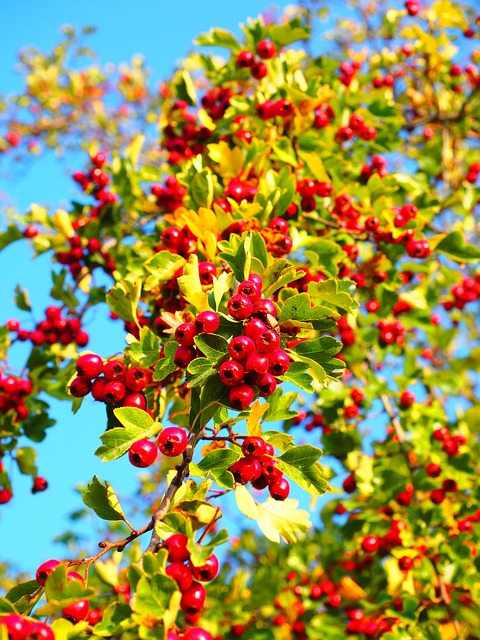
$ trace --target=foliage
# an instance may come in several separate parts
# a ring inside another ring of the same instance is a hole
[[[478,20],[470,7],[444,0],[424,5],[408,0],[402,9],[381,2],[355,3],[356,18],[342,16],[331,36],[333,53],[316,57],[303,49],[323,7],[313,2],[273,24],[260,17],[243,27],[243,41],[219,27],[197,38],[197,47],[224,48],[224,58],[199,48],[157,93],[150,90],[145,65],[137,58],[116,78],[108,78],[93,61],[79,72],[68,59],[90,55],[70,28],[52,56],[29,50],[22,54],[26,91],[5,101],[0,151],[5,162],[87,140],[88,166],[72,175],[82,193],[68,209],[50,212],[38,203],[9,221],[0,235],[0,248],[27,240],[36,255],[48,253],[53,264],[52,302],[32,331],[24,328],[24,318],[33,313],[27,292],[18,286],[13,297],[20,313],[0,327],[0,458],[14,460],[20,473],[32,476],[33,492],[46,490],[47,481],[38,476],[35,446],[53,425],[45,397],[71,402],[75,412],[88,394],[105,406],[105,429],[95,455],[107,462],[126,455],[134,466],[145,469],[136,500],[121,505],[110,483],[95,476],[83,491],[83,501],[107,527],[98,552],[43,564],[34,580],[6,578],[9,588],[0,602],[0,638],[152,638],[336,639],[345,637],[446,639],[479,637],[478,541],[480,516],[478,478],[478,299],[480,295],[478,207],[480,83],[479,52],[454,43],[478,38]],[[96,306],[124,325],[128,344],[122,355],[91,354],[84,322]],[[230,532],[219,528],[223,505],[233,506],[244,530],[223,551]],[[15,499],[5,464],[0,464],[0,503]],[[20,376],[11,366],[19,341],[32,347]],[[127,518],[145,502],[144,525],[136,530]],[[297,490],[311,496],[310,513],[298,504]],[[24,635],[12,629],[13,623],[28,625]],[[46,618],[41,635],[33,620]]]

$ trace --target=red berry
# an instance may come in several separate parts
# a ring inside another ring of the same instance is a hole
[[[262,466],[258,460],[247,458],[241,458],[227,469],[233,474],[236,483],[244,484],[257,480],[260,476],[262,472]]]
[[[253,309],[253,305],[250,299],[245,296],[241,294],[236,294],[230,298],[227,304],[228,310],[230,316],[237,320],[243,320],[248,318],[251,316]]]
[[[47,578],[52,572],[60,563],[57,559],[50,559],[41,564],[38,568],[36,572],[36,579],[39,585],[44,586]]]
[[[179,345],[188,347],[195,346],[194,338],[197,334],[197,331],[193,323],[182,323],[176,327],[175,332],[175,339]]]
[[[127,391],[125,386],[122,382],[118,381],[111,381],[107,382],[103,390],[104,401],[109,404],[116,404],[122,401],[125,396]]]
[[[186,432],[182,429],[178,427],[167,427],[162,431],[158,437],[158,446],[162,454],[166,455],[168,457],[175,457],[184,453],[188,444],[188,438]]]
[[[271,41],[267,40],[263,40],[258,43],[256,50],[261,59],[270,59],[274,57],[276,53],[276,47]]]
[[[256,79],[263,79],[268,74],[268,70],[266,65],[262,62],[255,62],[250,66],[251,72],[251,76]]]
[[[188,538],[182,534],[174,534],[163,542],[163,547],[167,549],[168,553],[168,562],[184,562],[190,559],[190,553],[187,548]]]
[[[34,479],[33,485],[31,490],[32,494],[36,494],[36,493],[45,491],[48,487],[48,482],[45,478],[38,476]]]
[[[207,310],[198,314],[195,319],[194,324],[197,333],[214,333],[218,329],[220,322],[219,316],[215,312]]]
[[[150,374],[149,370],[139,367],[132,367],[125,372],[124,378],[124,382],[127,388],[131,391],[137,392],[145,389],[148,385],[150,381]]]
[[[429,477],[434,478],[438,477],[441,473],[442,469],[441,469],[440,465],[439,465],[435,463],[429,463],[426,468],[426,473]]]
[[[235,409],[239,411],[243,410],[249,406],[253,402],[255,395],[253,388],[247,384],[241,384],[231,388],[229,395],[229,402],[231,406]]]
[[[251,67],[254,61],[254,55],[251,51],[247,50],[241,50],[237,56],[236,61],[237,66],[241,68],[247,68]]]
[[[187,368],[190,363],[196,358],[197,354],[195,347],[179,346],[176,350],[173,358],[175,365],[183,369]]]
[[[269,485],[269,492],[272,498],[276,500],[281,501],[285,500],[289,496],[290,487],[288,482],[285,478],[281,478]]]
[[[69,390],[72,396],[78,398],[86,396],[90,392],[92,385],[91,380],[81,376],[77,376],[77,377],[73,379],[69,386]]]
[[[217,557],[213,553],[205,562],[203,565],[196,567],[191,565],[191,571],[195,579],[201,582],[209,582],[213,580],[217,575],[219,570],[219,562]]]
[[[90,380],[99,376],[103,371],[104,365],[101,357],[96,354],[85,354],[80,356],[76,364],[76,369],[79,375]]]
[[[77,623],[81,621],[86,619],[88,615],[90,606],[88,600],[84,599],[85,600],[80,600],[64,608],[62,612],[62,616],[70,620],[74,623]]]
[[[247,336],[241,335],[233,338],[228,345],[228,351],[230,356],[235,360],[242,362],[246,360],[249,355],[255,351],[255,344],[253,340]]]
[[[151,466],[155,461],[157,457],[158,451],[156,444],[148,439],[143,439],[133,443],[130,447],[128,454],[129,460],[132,465],[139,468],[145,468]]]
[[[413,566],[413,560],[411,557],[407,556],[403,556],[399,558],[398,563],[400,570],[404,571],[405,572],[410,570]]]
[[[229,360],[222,363],[219,368],[219,374],[220,378],[224,384],[231,387],[235,386],[239,384],[243,381],[245,370],[241,363],[235,360]]]
[[[262,437],[255,436],[250,436],[245,438],[242,444],[242,451],[243,455],[247,458],[254,459],[259,459],[263,457],[266,453],[266,444]]]
[[[363,550],[367,553],[374,553],[378,550],[379,546],[379,540],[377,537],[370,535],[366,535],[362,541],[361,545]]]
[[[181,609],[186,613],[193,614],[200,612],[204,607],[206,596],[206,591],[202,584],[194,581],[190,587],[182,594],[180,605]]]
[[[107,361],[104,365],[104,370],[103,372],[106,379],[110,381],[118,381],[123,379],[125,372],[125,365],[118,359]]]
[[[176,581],[181,592],[185,591],[192,585],[193,579],[192,573],[191,569],[182,562],[173,562],[167,566],[166,570],[166,574]]]

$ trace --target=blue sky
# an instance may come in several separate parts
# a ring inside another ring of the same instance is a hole
[[[2,38],[0,62],[0,92],[7,94],[21,89],[21,78],[14,71],[18,50],[32,44],[47,51],[60,40],[60,25],[70,24],[76,27],[91,25],[99,29],[89,42],[103,63],[128,61],[136,52],[144,55],[156,81],[166,77],[176,64],[192,47],[193,38],[215,25],[237,32],[239,23],[271,7],[270,3],[257,0],[244,0],[241,4],[222,0],[170,2],[163,0],[143,0],[135,4],[123,0],[96,2],[89,0],[79,3],[44,0],[41,4],[21,0],[2,6]],[[104,408],[87,400],[79,413],[72,417],[69,407],[55,403],[53,412],[58,424],[50,430],[45,441],[38,446],[40,475],[47,477],[50,485],[46,492],[35,495],[30,494],[30,479],[13,470],[15,498],[0,510],[0,561],[9,560],[19,569],[32,573],[44,559],[64,554],[63,548],[53,545],[52,540],[69,526],[68,514],[83,506],[80,495],[73,490],[76,485],[85,484],[96,474],[103,480],[108,479],[120,495],[128,495],[136,486],[134,470],[125,459],[106,465],[93,457],[105,424]],[[23,212],[32,201],[55,207],[65,205],[77,194],[70,178],[65,175],[65,163],[71,167],[71,160],[58,161],[53,155],[44,155],[9,181],[0,171],[0,206],[8,200]],[[19,283],[28,290],[34,308],[39,315],[47,305],[47,295],[50,287],[49,264],[45,257],[32,262],[28,245],[24,242],[14,244],[0,254],[2,312],[0,322],[19,314],[11,302],[14,287]],[[99,314],[90,317],[91,341],[88,347],[104,356],[118,352],[124,344],[120,325],[107,324]],[[13,355],[21,367],[23,354],[18,346]],[[288,2],[277,2],[276,7],[285,7]],[[90,549],[95,550],[91,540]]]

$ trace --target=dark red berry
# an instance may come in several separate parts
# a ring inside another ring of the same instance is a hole
[[[157,457],[158,451],[156,444],[148,439],[143,439],[136,442],[131,445],[128,454],[129,460],[132,465],[139,468],[145,468],[151,466],[155,461]]]
[[[85,354],[80,356],[76,364],[76,369],[79,375],[91,380],[99,376],[103,371],[103,362],[101,357],[95,354]]]
[[[168,457],[175,457],[184,453],[188,444],[188,437],[185,431],[178,427],[167,427],[162,431],[158,437],[158,446],[162,454],[166,455]]]

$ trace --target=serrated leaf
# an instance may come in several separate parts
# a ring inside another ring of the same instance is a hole
[[[195,204],[199,207],[204,207],[208,209],[212,206],[214,194],[214,188],[212,175],[210,169],[205,169],[200,172],[196,173],[190,185],[190,194]]]
[[[257,520],[258,513],[257,506],[256,502],[249,492],[247,488],[243,485],[238,485],[235,489],[235,495],[236,503],[240,511],[250,519]]]
[[[338,307],[344,311],[349,313],[359,307],[359,303],[351,296],[354,290],[353,282],[350,286],[349,281],[339,281],[334,278],[332,278],[316,283],[310,283],[308,287],[308,293],[314,298],[313,302],[322,304],[326,303]]]
[[[207,358],[197,357],[188,366],[187,370],[190,375],[188,378],[188,384],[190,388],[193,388],[203,386],[210,377],[216,374],[215,368],[213,367],[214,361]]]
[[[455,260],[462,262],[475,262],[480,259],[480,249],[474,245],[466,243],[462,234],[460,231],[452,231],[435,244],[435,238],[432,242],[432,248],[446,255]]]
[[[195,39],[195,44],[201,46],[210,46],[227,48],[235,52],[240,50],[240,46],[234,35],[228,30],[217,28],[213,28],[207,33],[202,34]]]
[[[211,334],[203,333],[194,337],[195,344],[202,353],[209,359],[215,359],[227,355],[228,345],[227,340],[222,336],[218,334]]]
[[[0,233],[0,251],[12,243],[23,238],[23,234],[17,226],[12,224],[13,225],[8,225],[7,230]]]
[[[209,310],[208,296],[203,290],[199,275],[198,258],[196,254],[192,254],[188,262],[184,264],[183,275],[177,278],[178,285],[186,300],[196,308],[198,312]]]
[[[159,432],[161,426],[152,419],[146,412],[134,407],[123,407],[114,409],[114,416],[124,425],[123,427],[110,429],[100,436],[103,445],[96,450],[95,454],[106,462],[117,459],[126,453],[133,443],[141,439],[151,437]]]
[[[160,352],[156,335],[147,327],[141,327],[139,340],[134,340],[128,347],[127,352],[131,360],[135,363],[145,368],[150,368],[159,359]]]
[[[261,425],[261,419],[265,413],[266,413],[270,406],[268,402],[261,403],[259,399],[250,406],[248,414],[246,420],[247,432],[249,436],[260,436],[262,432]]]
[[[297,269],[292,263],[285,259],[276,259],[264,272],[262,276],[263,284],[263,296],[267,298],[271,297],[274,292],[288,284],[304,276],[306,272]]]
[[[264,416],[264,422],[273,422],[281,420],[288,420],[298,415],[297,411],[293,409],[290,409],[291,405],[298,399],[298,394],[294,392],[289,392],[285,393],[279,386],[269,398],[270,407],[269,408]]]
[[[218,449],[208,453],[198,464],[197,466],[204,471],[213,471],[224,470],[228,468],[233,464],[241,457],[239,453],[231,449]]]
[[[115,285],[106,295],[106,301],[112,311],[123,320],[129,322],[134,322],[140,328],[137,315],[137,309],[142,287],[139,281],[132,282],[128,280],[122,280]]]
[[[139,581],[136,588],[135,597],[132,602],[133,610],[137,613],[147,616],[154,619],[161,620],[170,603],[171,598],[177,590],[177,586],[173,579],[164,575],[158,574],[150,576],[143,576]]]
[[[290,465],[300,469],[311,466],[313,464],[318,461],[323,452],[319,449],[307,444],[296,446],[289,449],[279,457],[279,460],[289,464]]]
[[[168,251],[161,251],[157,253],[144,264],[146,269],[151,275],[146,279],[145,288],[148,292],[156,287],[161,283],[170,281],[178,269],[186,263],[185,259],[179,255],[173,254]]]
[[[107,481],[103,484],[97,476],[94,476],[91,483],[87,484],[87,489],[83,494],[82,499],[85,505],[94,510],[97,515],[104,520],[115,521],[125,521],[125,517],[122,508],[114,491],[111,486]]]
[[[30,596],[39,589],[39,583],[35,580],[31,580],[15,586],[6,593],[5,598],[14,604],[16,603],[25,596]]]
[[[309,365],[304,362],[291,362],[289,367],[286,373],[278,378],[281,380],[292,383],[308,393],[313,393],[314,389],[312,384],[313,380],[312,376],[308,373]]]
[[[152,377],[155,382],[164,380],[169,375],[174,372],[177,368],[173,360],[178,344],[174,341],[170,341],[165,344],[164,349],[164,357],[160,359],[155,366],[154,372]]]
[[[293,499],[288,498],[283,501],[277,501],[272,498],[268,498],[264,504],[257,504],[257,524],[263,533],[269,540],[279,543],[281,538],[288,543],[294,543],[298,541],[299,535],[305,533],[311,526],[308,512],[303,510],[298,509],[298,501]]]
[[[207,544],[200,545],[196,543],[190,538],[187,544],[187,549],[191,552],[190,561],[195,567],[199,567],[205,564],[206,560],[214,553],[216,547],[227,542],[229,539],[229,534],[226,529],[222,529]]]
[[[22,474],[27,475],[36,475],[37,473],[36,459],[37,455],[35,450],[31,447],[24,447],[20,448],[17,448],[15,454],[15,459],[17,463],[19,469]]]
[[[29,299],[28,292],[22,289],[20,285],[15,286],[15,292],[14,301],[18,309],[25,311],[31,311],[31,307]]]

